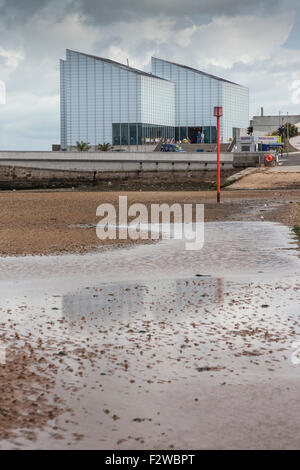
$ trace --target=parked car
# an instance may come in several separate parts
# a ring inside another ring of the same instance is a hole
[[[160,151],[165,152],[184,152],[184,151],[180,145],[176,144],[168,143],[166,143],[162,145]]]

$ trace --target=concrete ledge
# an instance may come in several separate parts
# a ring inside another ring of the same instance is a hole
[[[110,171],[114,172],[135,171],[181,171],[209,169],[216,169],[216,164],[217,158],[216,153],[195,153],[144,152],[131,152],[121,154],[112,152],[39,152],[0,151],[0,165],[20,167],[31,167],[43,169],[57,169],[71,171]],[[266,152],[248,153],[245,152],[241,153],[221,153],[220,158],[221,166],[225,168],[239,168],[256,167],[265,161]]]
[[[90,152],[0,152],[0,165],[16,167],[23,167],[45,169],[73,171],[91,171],[104,172],[108,171],[115,172],[140,171],[190,171],[208,169],[216,169],[216,155],[207,153],[203,154],[171,153],[134,153],[118,154],[110,152],[88,153]],[[231,154],[221,154],[221,167],[232,168],[233,162],[233,158]]]
[[[119,173],[131,171],[142,172],[164,171],[168,172],[185,171],[193,171],[211,169],[217,169],[217,164],[210,161],[194,162],[193,161],[187,162],[162,162],[148,162],[150,161],[143,162],[129,161],[125,162],[115,161],[79,161],[43,160],[28,160],[4,159],[0,161],[0,166],[23,167],[30,168],[54,170],[75,171],[88,171],[107,172],[107,171]],[[232,169],[233,167],[232,162],[221,162],[221,168]]]
[[[186,162],[190,161],[205,162],[216,162],[216,153],[211,153],[161,152],[127,152],[122,153],[112,152],[65,152],[13,151],[0,151],[0,162],[4,160],[15,160],[34,161],[38,160],[47,161],[87,161],[91,162],[96,161],[109,161],[124,162],[128,161],[135,162],[147,162],[151,161],[166,162]],[[222,162],[233,162],[233,154],[221,153],[220,158]]]

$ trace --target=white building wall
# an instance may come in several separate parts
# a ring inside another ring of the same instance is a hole
[[[216,127],[216,119],[213,115],[214,106],[223,106],[224,116],[221,120],[220,127],[221,141],[226,142],[233,137],[233,128],[243,128],[248,126],[249,122],[249,89],[223,80],[212,77],[200,71],[194,71],[179,65],[174,64],[164,60],[152,57],[152,73],[163,78],[175,82],[175,100],[176,114],[175,125],[179,127],[193,127],[212,126]]]
[[[61,61],[61,140],[62,148],[76,145],[76,141],[84,141],[94,145],[106,142],[112,142],[112,123],[119,123],[123,122],[134,123],[141,122],[141,76],[135,73],[98,59],[73,51],[67,50],[67,61]]]
[[[167,81],[149,77],[141,76],[141,123],[175,127],[175,84]]]
[[[66,62],[64,60],[60,60],[60,126],[61,140],[61,144],[62,148],[66,148],[66,137],[67,139],[66,132],[67,130],[66,127],[66,79],[65,66]]]
[[[215,125],[215,120],[213,117],[213,106],[221,106],[222,98],[222,83],[218,80],[212,79],[205,75],[188,69],[184,67],[159,59],[152,57],[152,73],[159,76],[172,81],[176,83],[176,126],[211,126]]]
[[[233,136],[233,128],[237,128],[241,129],[249,127],[249,89],[245,87],[233,84],[227,82],[223,82],[223,97],[222,101],[223,111],[222,125],[223,131],[223,141],[228,142]]]

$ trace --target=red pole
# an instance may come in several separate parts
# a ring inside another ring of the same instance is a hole
[[[223,110],[222,106],[216,106],[218,107],[214,107],[214,116],[217,117],[217,203],[220,203],[220,117],[223,116]]]
[[[220,116],[217,116],[217,203],[220,203]]]

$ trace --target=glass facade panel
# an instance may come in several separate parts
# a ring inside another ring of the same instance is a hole
[[[212,143],[216,143],[217,141],[217,131],[216,127],[211,127],[211,141]]]
[[[175,128],[170,126],[161,126],[149,124],[141,123],[114,123],[112,126],[113,144],[118,146],[120,141],[122,146],[123,145],[133,145],[139,144],[138,145],[158,142],[161,139],[174,140],[175,136]]]
[[[182,140],[186,138],[187,136],[188,138],[188,132],[186,127],[180,127],[180,140]]]
[[[137,134],[138,132],[137,137],[138,135],[137,141],[138,145],[142,145],[142,124],[137,124]]]
[[[124,124],[121,124],[121,145],[127,145],[129,144],[128,133],[128,123]]]
[[[112,140],[113,145],[120,145],[121,140],[120,137],[120,124],[113,124],[112,127],[113,127],[112,131],[113,138],[113,142]]]
[[[212,126],[204,126],[198,125],[200,126],[187,127],[189,128],[181,127],[175,127],[175,140],[182,140],[188,137],[192,143],[202,143],[198,141],[198,133],[202,134],[203,131],[204,135],[204,143],[216,143],[216,127]]]
[[[137,143],[137,131],[136,124],[130,124],[130,145],[136,145]]]
[[[209,126],[205,126],[203,127],[204,139],[204,143],[212,143],[211,140],[211,135],[210,128]]]

